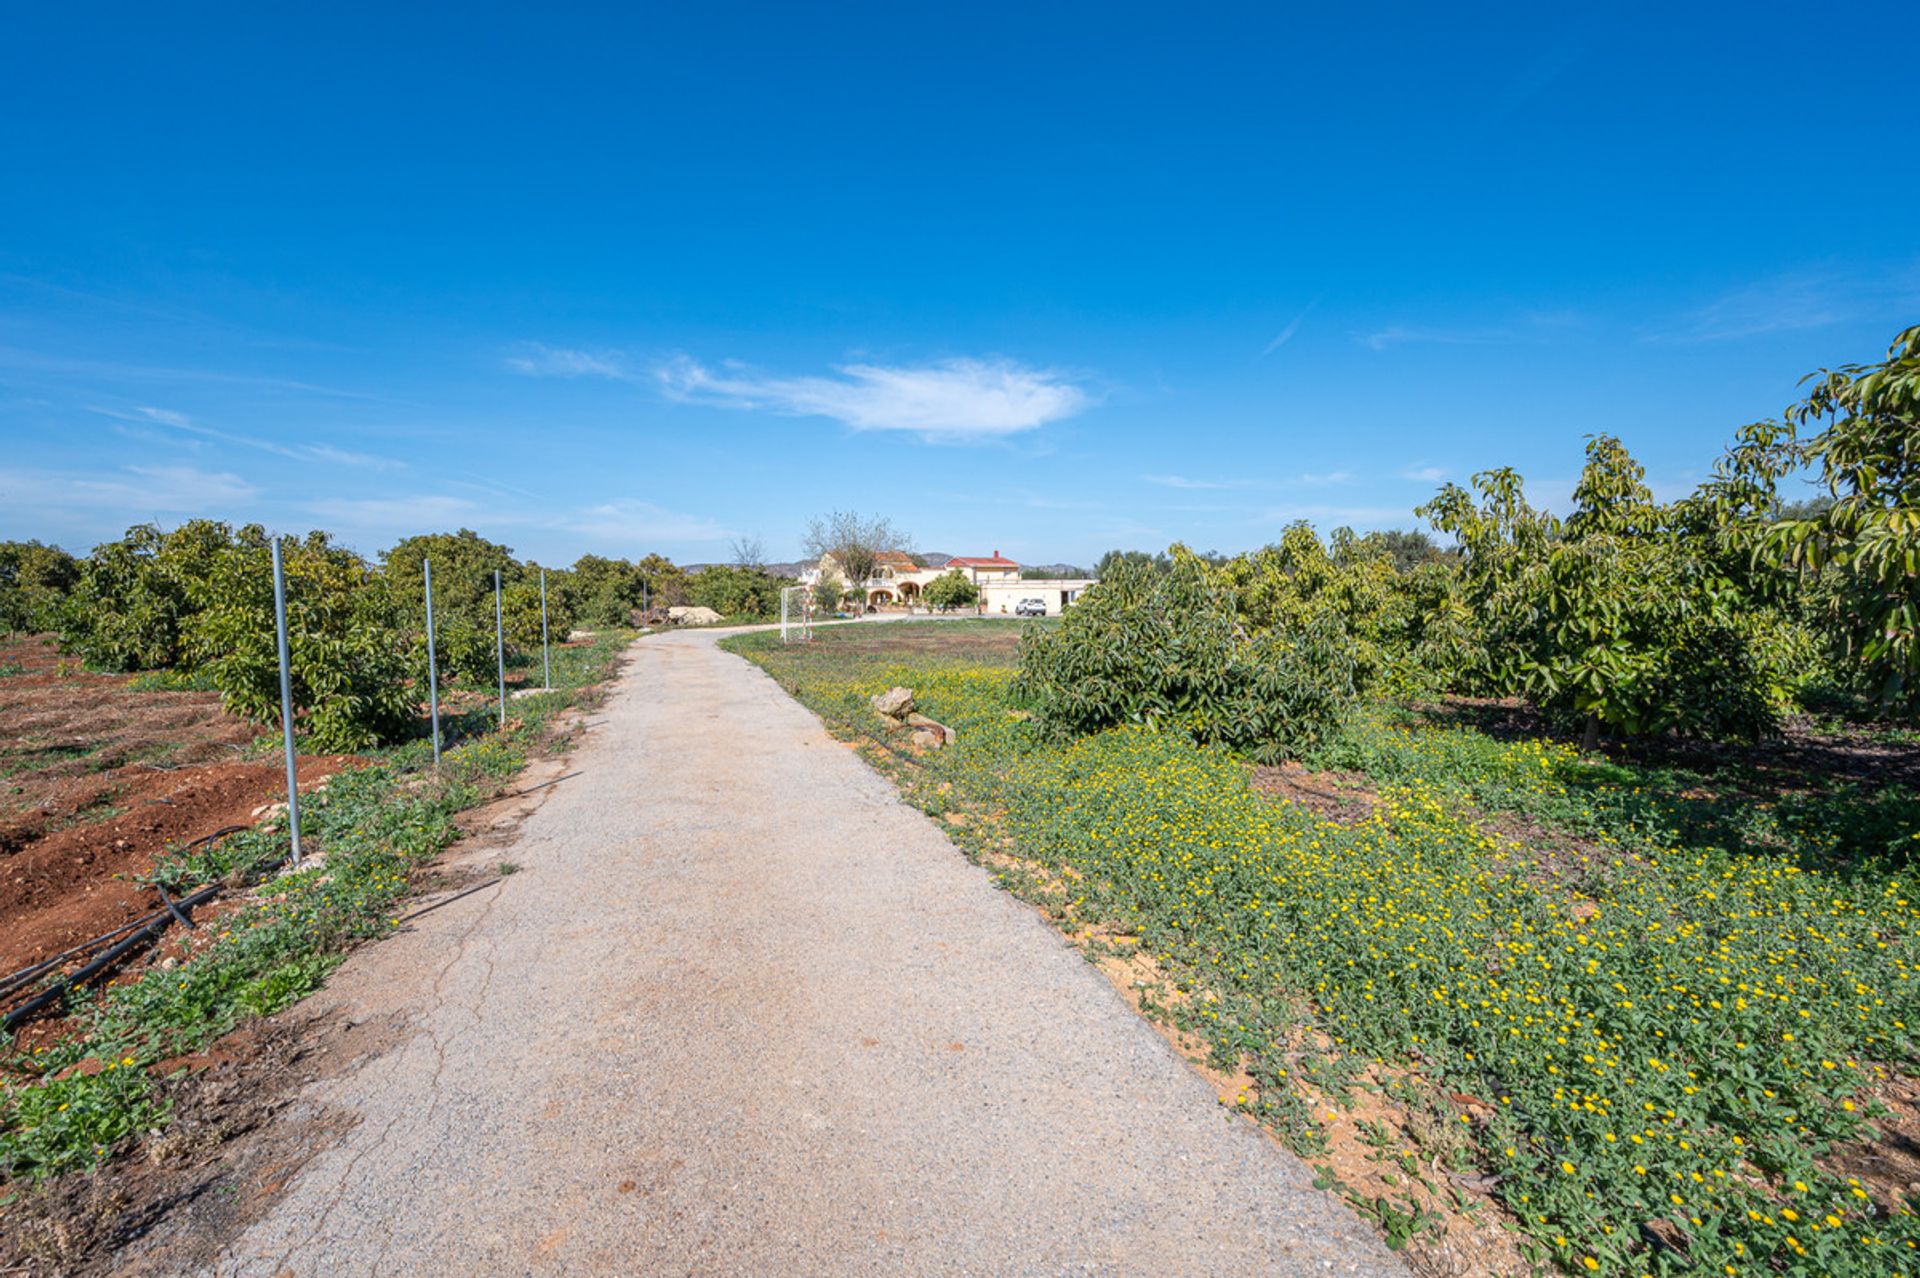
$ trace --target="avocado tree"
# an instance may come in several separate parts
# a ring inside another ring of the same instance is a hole
[[[1797,517],[1775,520],[1756,551],[1771,561],[1831,578],[1825,597],[1826,620],[1843,653],[1857,663],[1882,708],[1920,706],[1920,325],[1901,331],[1881,363],[1822,370],[1803,380],[1815,383],[1805,399],[1787,410],[1788,430],[1762,438],[1765,474],[1784,475],[1804,467],[1813,467],[1831,503]],[[1817,432],[1804,438],[1800,432],[1817,424]]]
[[[977,585],[956,569],[942,574],[926,585],[923,592],[926,602],[931,606],[946,611],[976,603],[979,594]]]

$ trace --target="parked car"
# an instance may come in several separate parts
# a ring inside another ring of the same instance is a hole
[[[1014,609],[1015,615],[1025,617],[1043,617],[1047,615],[1047,605],[1045,599],[1035,598],[1029,598],[1018,601]]]

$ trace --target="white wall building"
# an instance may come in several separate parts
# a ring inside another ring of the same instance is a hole
[[[1049,615],[1058,615],[1095,581],[1091,578],[1021,579],[1019,563],[995,551],[991,556],[959,556],[939,566],[920,566],[905,552],[887,551],[878,553],[873,574],[863,585],[867,602],[876,607],[920,607],[925,587],[938,577],[957,570],[979,590],[978,611],[986,615],[1015,615],[1018,604],[1027,600],[1040,600]],[[847,578],[834,557],[826,554],[819,564],[803,573],[802,581],[810,586],[825,577]]]

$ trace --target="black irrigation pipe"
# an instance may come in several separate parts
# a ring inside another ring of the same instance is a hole
[[[166,909],[135,919],[52,957],[30,965],[0,979],[0,998],[10,997],[69,960],[96,947],[111,942],[129,932],[150,928],[157,921],[172,917],[190,929],[197,927],[184,912],[211,896],[216,889],[209,887],[191,897],[175,902],[160,884],[154,883]],[[210,844],[229,835],[251,828],[244,826],[229,826],[183,844],[183,851]],[[29,1007],[44,1005],[37,997],[5,1017],[5,1029],[11,1029],[17,1017]],[[49,993],[59,992],[82,977],[79,972],[51,989]],[[132,946],[116,946],[115,959]],[[91,963],[83,972],[90,975],[94,968]]]
[[[141,928],[118,942],[77,971],[61,979],[52,986],[6,1014],[0,1029],[8,1032],[66,994],[69,989],[86,983],[103,972],[133,948],[157,937],[172,922],[169,913],[161,910]],[[186,910],[212,899],[218,890],[217,885],[210,885],[180,900],[179,905]]]

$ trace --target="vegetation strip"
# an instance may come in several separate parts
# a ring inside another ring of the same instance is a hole
[[[1906,851],[1842,832],[1849,796],[1837,790],[1741,829],[1710,820],[1712,801],[1688,799],[1701,777],[1590,761],[1552,741],[1497,742],[1474,730],[1370,712],[1318,747],[1318,760],[1367,772],[1379,788],[1373,813],[1348,826],[1255,793],[1240,755],[1179,733],[1126,725],[1075,738],[1051,732],[1016,689],[1012,648],[964,642],[960,625],[946,649],[928,626],[819,634],[811,645],[784,648],[767,635],[728,639],[833,724],[883,734],[866,698],[897,684],[959,734],[957,745],[919,757],[901,778],[909,798],[948,821],[957,842],[992,865],[1010,851],[1040,873],[1004,872],[1008,885],[1055,907],[1063,921],[1142,951],[1173,986],[1168,1014],[1207,1037],[1218,1063],[1251,1076],[1245,1107],[1306,1156],[1323,1152],[1335,1114],[1350,1114],[1372,1094],[1445,1122],[1402,1124],[1419,1165],[1436,1164],[1495,1197],[1533,1258],[1583,1273],[1911,1272],[1920,1226],[1900,1190],[1849,1171],[1847,1150],[1875,1137],[1876,1090],[1916,1057],[1916,907]],[[1593,844],[1563,872],[1544,873],[1536,851],[1489,830],[1466,794],[1488,811],[1517,810]],[[1424,1195],[1369,1204],[1391,1238],[1411,1239]]]
[[[357,941],[386,934],[400,924],[394,907],[411,894],[431,858],[456,838],[455,814],[499,791],[550,732],[555,716],[610,674],[629,635],[609,632],[586,645],[554,652],[554,692],[517,699],[506,733],[475,737],[448,751],[435,775],[428,743],[418,739],[375,755],[371,765],[338,774],[303,806],[303,843],[312,842],[313,862],[300,872],[249,883],[245,908],[223,919],[214,944],[173,968],[157,966],[73,1012],[74,1032],[51,1045],[10,1056],[0,1103],[0,1174],[16,1192],[45,1177],[100,1162],[128,1139],[164,1126],[169,1113],[166,1079],[171,1061],[204,1048],[248,1018],[271,1014],[314,989]],[[284,829],[269,825],[163,858],[151,880],[174,889],[246,877],[246,867],[280,863],[288,849]]]

